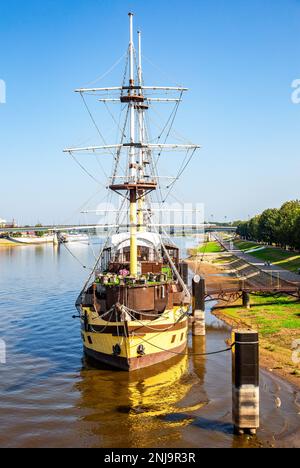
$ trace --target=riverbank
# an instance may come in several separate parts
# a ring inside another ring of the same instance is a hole
[[[274,265],[294,273],[298,273],[300,269],[300,253],[298,252],[287,251],[276,247],[267,246],[253,242],[240,240],[234,242],[234,246],[243,252],[251,256],[264,262],[270,262]]]
[[[297,345],[296,340],[300,340],[300,304],[295,297],[284,296],[251,295],[251,309],[243,308],[241,298],[229,304],[220,300],[213,309],[214,315],[233,328],[239,328],[250,327],[258,330],[260,334],[260,363],[262,367],[276,374],[300,389],[300,355],[292,347]],[[189,262],[190,268],[196,273],[205,277],[208,288],[221,283],[223,288],[231,284],[236,284],[237,280],[229,268],[232,257],[221,253],[214,255],[206,255],[202,257],[190,257]]]
[[[225,306],[220,303],[214,308],[213,313],[219,318],[229,325],[234,328],[242,328],[246,327],[257,329],[260,334],[260,362],[261,366],[278,375],[296,386],[300,390],[300,353],[293,349],[300,337],[300,307],[299,302],[295,299],[284,296],[277,297],[265,296],[251,296],[251,309],[242,308],[241,300],[236,302],[229,307]]]

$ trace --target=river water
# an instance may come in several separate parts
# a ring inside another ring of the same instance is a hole
[[[300,425],[299,395],[288,385],[269,374],[261,371],[261,428],[255,438],[233,436],[231,420],[231,354],[227,353],[206,357],[177,357],[167,363],[130,374],[103,368],[94,368],[85,361],[82,350],[79,320],[71,318],[75,314],[74,303],[88,273],[64,247],[42,246],[0,248],[0,338],[6,342],[6,364],[0,364],[0,447],[135,447],[161,448],[279,446],[285,438],[294,434]],[[222,350],[231,331],[207,309],[208,332],[206,339],[198,338],[193,342],[190,337],[189,349],[196,352]],[[86,244],[73,244],[70,248],[74,256],[87,267],[93,266],[94,253]],[[96,252],[99,246],[94,246]]]

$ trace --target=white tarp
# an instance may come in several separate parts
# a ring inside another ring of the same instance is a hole
[[[146,232],[144,233],[137,233],[137,245],[146,247],[158,249],[161,245],[161,236],[155,233]],[[130,246],[130,233],[120,233],[122,234],[117,234],[112,237],[108,248],[113,248],[111,249],[118,250],[123,249]]]

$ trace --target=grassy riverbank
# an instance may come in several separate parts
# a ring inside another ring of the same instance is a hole
[[[209,253],[218,253],[224,251],[218,242],[206,242],[204,245],[196,249],[196,253],[204,253],[202,254]]]
[[[259,330],[261,344],[260,348],[261,354],[261,362],[264,366],[272,369],[300,386],[300,361],[298,352],[298,363],[293,356],[293,346],[300,337],[300,303],[296,299],[285,296],[276,297],[264,296],[251,296],[252,309],[244,309],[239,302],[230,307],[224,308],[216,307],[215,314],[233,327],[249,327]]]
[[[288,270],[292,272],[297,273],[300,268],[300,254],[298,253],[283,250],[279,248],[265,246],[264,250],[252,251],[248,254],[254,257],[263,261],[269,261],[273,264]],[[239,241],[235,242],[235,246],[242,251],[247,253],[247,251],[252,249],[264,247],[261,245],[253,242]]]

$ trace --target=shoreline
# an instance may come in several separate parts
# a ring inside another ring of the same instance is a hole
[[[267,350],[260,346],[260,359],[259,366],[263,369],[271,374],[274,374],[293,386],[296,391],[300,391],[300,378],[296,376],[291,375],[284,364],[279,362],[274,356],[272,352]],[[229,326],[233,328],[243,328],[249,325],[241,320],[239,322],[229,317],[224,313],[217,309],[221,306],[219,304],[212,308],[212,313],[219,319],[223,321]]]
[[[287,364],[286,360],[286,356],[279,352],[277,354],[265,348],[268,344],[267,339],[260,337],[260,367],[271,374],[276,375],[288,383],[298,392],[300,389],[300,380],[299,376],[291,374],[291,364]],[[220,277],[222,277],[222,284],[231,283],[238,280],[232,277],[226,268],[226,263],[212,263],[212,255],[208,254],[210,261],[205,262],[205,255],[199,263],[199,258],[191,257],[186,260],[189,266],[194,273],[203,275],[209,285],[220,283]],[[229,326],[233,328],[249,328],[249,324],[241,317],[229,317],[226,313],[227,304],[220,299],[212,309],[212,312],[217,318],[221,320]],[[231,306],[243,309],[243,308],[239,301],[231,303]],[[215,259],[223,257],[222,252],[215,255]],[[224,258],[228,261],[228,252],[225,252]]]

